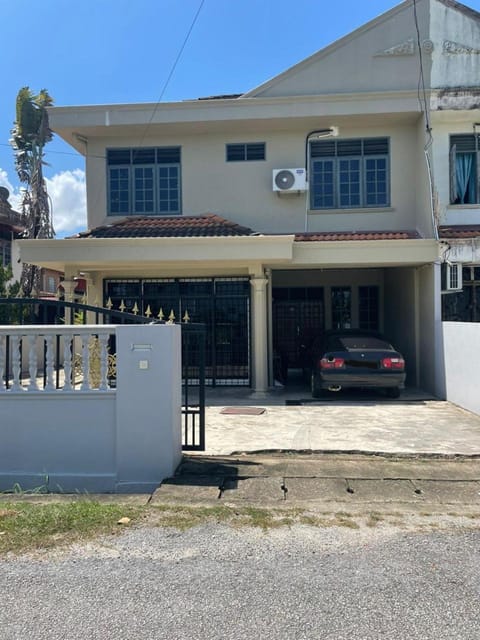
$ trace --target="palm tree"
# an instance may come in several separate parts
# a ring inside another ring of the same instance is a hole
[[[23,87],[18,93],[16,103],[16,119],[12,133],[11,143],[15,154],[15,166],[20,182],[26,185],[21,206],[21,212],[25,229],[24,237],[30,239],[55,237],[51,219],[47,190],[43,175],[43,166],[44,146],[52,139],[53,135],[49,127],[47,107],[53,104],[53,100],[44,88],[36,95],[27,87]],[[34,293],[38,294],[40,269],[34,265],[25,264],[22,271],[21,284],[23,295],[28,297]]]

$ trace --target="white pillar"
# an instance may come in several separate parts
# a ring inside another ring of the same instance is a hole
[[[267,289],[268,279],[264,277],[253,277],[250,281],[252,288],[252,343],[253,365],[253,389],[256,394],[261,395],[266,393],[268,388],[268,335],[267,326],[268,322],[267,305]]]
[[[74,291],[76,284],[76,283],[73,279],[69,280],[70,279],[66,279],[61,282],[61,286],[63,287],[64,293],[64,297],[65,301],[72,302],[74,299]]]

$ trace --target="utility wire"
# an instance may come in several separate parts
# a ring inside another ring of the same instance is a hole
[[[176,69],[202,9],[205,3],[205,0],[201,0],[198,8],[188,30],[174,62],[165,81],[148,122],[143,133],[139,146],[142,146],[147,134],[149,128],[158,109],[165,92]],[[93,154],[81,154],[80,152],[54,151],[46,149],[46,153],[56,155],[76,156],[80,155],[85,158],[107,159],[105,155]],[[11,148],[11,145],[6,143],[0,143],[0,146]]]
[[[166,80],[161,90],[161,92],[153,110],[150,118],[143,133],[139,146],[142,146],[147,134],[149,128],[157,111],[163,97],[182,55],[188,41],[199,16],[205,2],[205,0],[201,0],[199,6],[190,26],[170,71]]]
[[[417,89],[417,95],[421,110],[425,116],[426,130],[428,134],[429,138],[427,145],[429,147],[432,143],[431,127],[430,125],[428,104],[426,94],[424,71],[422,47],[421,44],[420,33],[417,10],[417,0],[413,0],[414,19],[417,38],[420,71],[419,72],[419,77]]]
[[[413,0],[413,9],[415,26],[417,37],[417,42],[419,58],[419,63],[420,69],[417,89],[417,93],[420,109],[424,113],[426,131],[428,138],[424,146],[424,154],[430,190],[430,210],[432,226],[435,239],[439,239],[438,225],[435,212],[435,200],[433,176],[433,172],[432,165],[430,160],[429,151],[433,143],[433,138],[429,115],[429,107],[426,93],[424,72],[423,65],[423,58],[417,10],[417,0]]]

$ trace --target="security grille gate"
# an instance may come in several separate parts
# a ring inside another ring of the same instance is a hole
[[[146,316],[73,302],[28,298],[0,298],[0,325],[15,325],[32,324],[41,325],[90,324],[151,324],[153,319]],[[187,450],[205,450],[205,355],[206,333],[204,324],[180,322],[182,339],[182,384],[183,397],[182,416],[182,449]],[[61,359],[60,336],[57,336],[55,347],[55,388],[61,388]],[[9,338],[7,337],[4,368],[6,389],[8,389],[11,375],[10,349]],[[43,371],[44,385],[46,380],[46,362],[44,357]],[[115,344],[110,344],[110,353],[114,354]],[[115,381],[111,380],[111,386],[115,387]],[[155,323],[163,323],[159,319]]]
[[[152,318],[167,319],[189,318],[189,322],[204,324],[206,333],[205,352],[205,364],[206,384],[210,386],[249,386],[251,382],[250,339],[250,280],[244,277],[208,277],[200,278],[104,279],[104,304],[116,308],[123,308],[130,311],[136,309],[139,313]]]
[[[310,366],[309,355],[313,340],[320,335],[324,328],[323,288],[307,288],[299,287],[297,288],[273,288],[273,344],[275,355],[280,361],[281,376],[284,383],[288,374],[288,369],[306,368]]]

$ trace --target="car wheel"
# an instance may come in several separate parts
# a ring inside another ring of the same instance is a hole
[[[385,389],[387,397],[392,398],[394,399],[399,397],[400,395],[400,389],[397,387],[390,387]]]
[[[319,386],[317,382],[316,376],[313,373],[311,376],[311,393],[313,398],[320,398],[322,395],[322,390]]]

